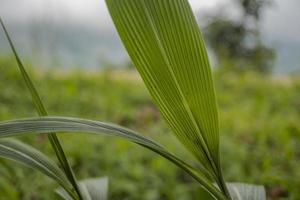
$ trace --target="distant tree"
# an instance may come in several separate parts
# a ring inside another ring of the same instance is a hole
[[[205,30],[205,36],[210,46],[214,52],[218,62],[222,65],[226,66],[225,62],[229,63],[235,70],[242,71],[250,69],[264,73],[267,73],[271,71],[276,57],[274,49],[267,46],[262,42],[259,27],[259,22],[261,19],[262,13],[266,7],[271,4],[271,0],[235,0],[241,12],[240,18],[236,20],[233,20],[223,14],[218,14],[214,16],[211,16]]]
[[[262,13],[265,7],[266,7],[272,4],[272,0],[236,0],[236,1],[242,9],[244,14],[245,14],[245,18],[249,17],[253,17],[256,21],[260,20]]]

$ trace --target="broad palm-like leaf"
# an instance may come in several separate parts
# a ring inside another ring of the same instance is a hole
[[[0,139],[0,157],[16,161],[25,165],[29,167],[37,170],[48,176],[58,182],[70,196],[75,197],[71,189],[70,191],[71,186],[67,178],[62,170],[50,159],[45,155],[32,147],[21,142],[16,140],[8,139]]]
[[[215,180],[224,192],[228,193],[222,177],[219,154],[219,126],[217,109],[214,88],[210,66],[204,42],[194,16],[187,0],[106,0],[108,8],[120,36],[133,62],[136,66],[161,113],[179,139],[193,154],[201,163],[215,178]]]
[[[90,120],[74,118],[58,117],[43,117],[41,118],[37,118],[25,119],[2,122],[0,122],[0,138],[6,137],[10,137],[28,133],[32,133],[39,134],[37,133],[60,132],[67,132],[78,133],[85,132],[99,134],[106,134],[125,138],[151,150],[155,152],[169,160],[184,170],[189,174],[196,180],[209,192],[218,199],[227,199],[212,183],[207,177],[209,174],[205,169],[199,170],[194,168],[172,154],[165,149],[164,147],[150,139],[147,138],[129,129],[113,124]]]

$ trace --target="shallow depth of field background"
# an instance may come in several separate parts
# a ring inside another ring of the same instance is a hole
[[[269,199],[300,200],[300,43],[299,0],[284,1],[276,0],[243,0],[211,1],[189,0],[204,34],[212,64],[220,115],[220,129],[221,153],[225,177],[227,181],[244,182],[266,185]],[[60,1],[54,0],[0,0],[0,13],[35,83],[50,114],[81,117],[113,122],[133,129],[149,137],[156,139],[182,157],[193,163],[193,158],[183,149],[159,114],[138,74],[129,59],[118,37],[102,0],[64,0]],[[76,173],[79,178],[108,176],[110,181],[109,189],[110,199],[151,200],[178,200],[209,199],[199,186],[186,174],[155,154],[138,146],[119,139],[104,136],[60,134],[62,143]],[[34,108],[2,30],[0,34],[0,120],[37,116]],[[13,162],[0,159],[0,200],[18,200],[57,199],[53,192],[57,184],[40,174]],[[46,136],[29,136],[20,138],[55,158]]]

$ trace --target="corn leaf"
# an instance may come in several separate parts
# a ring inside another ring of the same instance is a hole
[[[29,91],[31,95],[33,103],[34,103],[36,110],[40,116],[47,116],[48,114],[45,107],[42,102],[40,97],[25,68],[16,50],[7,30],[1,18],[0,19],[0,23],[4,31],[10,46],[17,62],[19,69],[24,80],[25,84]],[[77,193],[80,198],[81,196],[79,188],[77,184],[76,178],[68,161],[62,147],[58,138],[55,133],[50,133],[49,135],[48,133],[48,138],[62,167],[69,180],[73,186]]]
[[[86,200],[90,199],[91,200],[107,200],[108,192],[108,179],[107,177],[101,178],[95,178],[87,179],[79,181],[79,185],[81,189],[81,191],[84,191],[83,194],[84,195]],[[71,196],[62,188],[60,188],[56,190],[57,194],[63,198],[65,200],[72,200]]]
[[[9,137],[31,133],[36,133],[34,134],[53,132],[80,133],[84,132],[98,134],[104,134],[121,137],[136,143],[151,150],[156,153],[167,159],[176,165],[181,168],[190,175],[197,181],[209,192],[217,199],[227,199],[213,184],[209,178],[206,177],[210,175],[204,168],[200,170],[194,168],[166,150],[163,146],[150,139],[147,138],[131,130],[114,124],[91,120],[74,118],[60,117],[41,117],[39,118],[24,119],[0,122],[0,138]]]
[[[210,66],[205,46],[200,32],[194,16],[187,0],[106,0],[107,5],[118,32],[133,62],[136,66],[161,113],[179,139],[201,163],[205,167],[216,176],[219,176],[219,127],[218,116],[213,83]]]
[[[8,139],[0,139],[0,157],[16,161],[31,168],[35,169],[53,179],[61,185],[70,196],[74,196],[74,193],[70,190],[71,186],[68,180],[63,172],[54,162],[45,155],[32,147],[21,142],[16,140]]]

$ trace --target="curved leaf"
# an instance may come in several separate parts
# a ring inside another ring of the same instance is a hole
[[[1,157],[16,161],[25,165],[29,167],[37,170],[58,182],[72,197],[75,194],[70,190],[71,186],[63,171],[61,171],[55,163],[45,155],[32,147],[21,142],[16,140],[8,139],[0,139],[0,157]]]
[[[106,134],[125,138],[149,149],[153,151],[166,158],[181,168],[189,174],[196,180],[209,192],[218,199],[226,199],[224,195],[217,189],[207,177],[209,174],[204,168],[200,171],[192,167],[186,163],[169,152],[163,147],[159,144],[150,139],[142,136],[129,129],[113,124],[90,120],[74,118],[58,117],[42,117],[40,118],[36,118],[16,120],[8,121],[0,123],[0,137],[8,137],[15,136],[28,133],[46,133],[55,131],[56,132],[71,132],[75,133],[86,132],[90,133],[101,134],[106,133]]]

